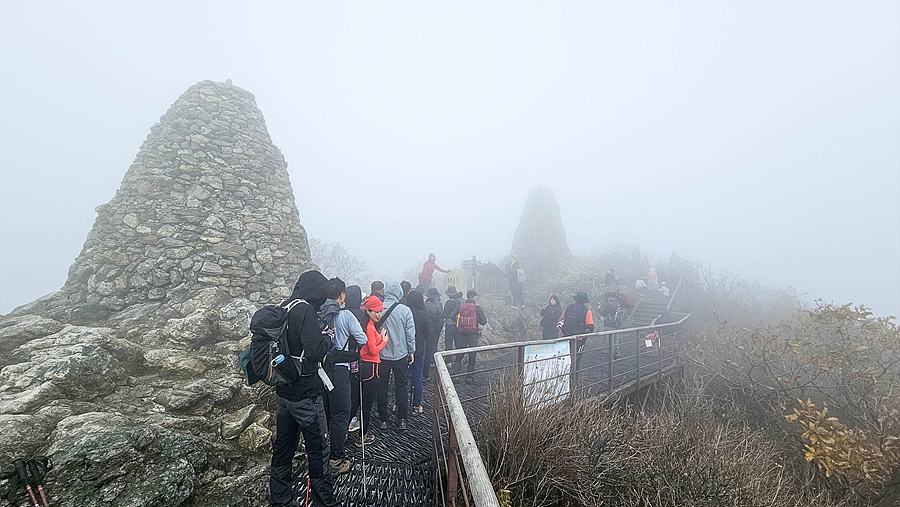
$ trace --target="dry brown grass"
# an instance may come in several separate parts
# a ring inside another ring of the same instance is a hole
[[[803,459],[761,429],[750,426],[740,404],[725,406],[698,379],[690,378],[683,383],[670,385],[652,400],[643,414],[633,406],[603,407],[600,399],[584,399],[533,410],[524,409],[524,395],[513,381],[497,387],[491,401],[491,418],[480,435],[479,445],[496,489],[510,490],[510,505],[526,507],[553,506],[690,506],[694,507],[747,506],[849,506],[833,496]]]

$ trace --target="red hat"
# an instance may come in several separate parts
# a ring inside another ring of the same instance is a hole
[[[369,296],[364,302],[364,306],[366,310],[371,310],[376,312],[383,311],[385,307],[382,302],[378,297],[374,296]]]

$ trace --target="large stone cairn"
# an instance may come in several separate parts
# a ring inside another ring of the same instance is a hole
[[[284,158],[271,140],[252,94],[230,84],[202,81],[187,90],[152,129],[112,201],[97,208],[97,218],[63,288],[0,317],[0,476],[14,459],[48,455],[56,463],[44,481],[52,505],[70,507],[155,506],[226,507],[261,507],[267,504],[267,469],[274,427],[270,395],[246,385],[237,357],[250,343],[250,317],[263,304],[287,295],[300,273],[311,267],[306,234],[299,220]]]
[[[163,300],[173,291],[192,292],[212,286],[255,302],[266,302],[285,293],[309,261],[307,237],[295,205],[284,158],[270,138],[262,115],[251,93],[228,83],[201,81],[184,92],[154,126],[124,178],[114,198],[97,208],[98,216],[79,256],[71,267],[63,290],[70,305],[94,308],[96,317],[139,303]]]
[[[530,191],[526,204],[523,210],[519,225],[515,233],[511,254],[518,256],[523,268],[528,272],[529,280],[541,278],[552,271],[557,264],[571,257],[564,227],[561,220],[559,208],[552,189],[546,186],[537,186]]]

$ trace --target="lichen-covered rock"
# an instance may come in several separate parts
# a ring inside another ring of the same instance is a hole
[[[121,506],[137,507],[150,506],[178,506],[191,496],[199,472],[208,466],[209,456],[201,440],[197,437],[165,431],[158,426],[132,422],[124,417],[107,413],[92,412],[66,418],[59,422],[52,434],[48,453],[52,456],[55,466],[45,480],[54,505],[94,507]]]
[[[247,427],[239,436],[239,443],[241,447],[251,453],[260,453],[265,452],[271,449],[272,436],[272,432],[258,423],[255,422]]]
[[[218,334],[217,341],[222,341],[239,340],[249,335],[249,325],[251,317],[258,310],[257,306],[248,300],[241,298],[230,302],[219,310],[218,319]]]
[[[0,372],[0,413],[17,413],[39,405],[57,397],[64,397],[77,400],[89,400],[112,391],[127,379],[127,374],[119,361],[102,346],[116,337],[111,329],[68,326],[61,331],[46,337],[32,340],[18,348],[18,352],[25,358],[23,362],[6,366]]]
[[[221,427],[220,431],[221,435],[224,440],[230,440],[239,437],[242,432],[251,424],[251,417],[256,405],[252,404],[238,410],[224,417],[221,422]]]
[[[205,379],[201,379],[173,388],[163,390],[156,397],[155,401],[170,411],[178,412],[187,411],[200,415],[208,413],[215,404],[230,400],[233,395],[232,389],[217,385]]]
[[[31,340],[53,334],[59,331],[64,327],[63,323],[36,315],[21,315],[3,319],[0,323],[0,368],[11,362],[10,354],[21,345]]]
[[[46,444],[48,437],[56,422],[40,416],[20,414],[0,414],[0,463],[9,464],[14,460],[33,456],[37,454],[40,448]]]
[[[186,348],[195,349],[203,345],[214,341],[214,333],[213,329],[215,314],[205,309],[199,309],[185,318],[170,319],[162,329],[162,334],[174,345]]]

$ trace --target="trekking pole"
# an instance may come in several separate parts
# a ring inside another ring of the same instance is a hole
[[[363,384],[362,375],[359,375],[360,385],[359,391],[361,412],[360,413],[360,423],[361,453],[361,470],[364,493],[365,496],[366,481],[365,462],[365,439],[366,435],[364,430],[365,428],[365,421],[363,421],[362,414],[366,412],[363,403]]]
[[[52,468],[53,464],[50,458],[41,457],[27,463],[26,469],[33,486],[37,488],[39,497],[42,503],[42,507],[50,507],[42,483],[47,472]]]
[[[18,475],[20,480],[25,486],[34,507],[41,507],[37,499],[29,482],[28,475],[25,467],[25,463],[21,460],[15,460],[14,465],[15,469]]]

